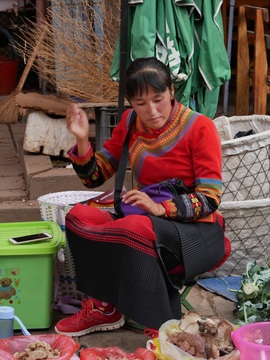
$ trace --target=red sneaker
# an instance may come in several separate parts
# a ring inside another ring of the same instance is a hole
[[[104,331],[117,329],[124,325],[124,318],[122,314],[115,308],[111,313],[102,313],[99,309],[95,309],[92,301],[83,299],[82,304],[82,310],[75,314],[67,318],[61,320],[56,324],[55,329],[56,333],[71,336],[81,336],[93,332],[100,331]]]

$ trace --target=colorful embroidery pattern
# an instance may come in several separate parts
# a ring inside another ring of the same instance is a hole
[[[195,191],[197,192],[201,192],[207,194],[207,195],[215,200],[215,202],[220,203],[221,198],[222,194],[222,181],[217,179],[205,179],[197,178],[196,181],[196,186]]]
[[[150,129],[145,129],[141,122],[136,123],[137,128],[134,136],[135,140],[130,149],[130,164],[133,170],[136,181],[141,173],[145,158],[149,155],[153,157],[158,158],[167,153],[184,137],[198,116],[195,112],[181,105],[175,108],[171,118],[164,128],[158,131],[154,131]],[[148,136],[144,135],[147,130]]]
[[[176,218],[177,214],[177,207],[175,203],[172,199],[168,200],[167,200],[161,203],[165,207],[166,211],[166,217],[171,218]]]
[[[87,153],[83,156],[82,157],[78,157],[78,149],[76,144],[72,149],[69,150],[68,154],[71,161],[76,164],[80,166],[84,166],[84,165],[88,164],[91,159],[93,155],[93,150],[90,144],[89,143],[89,148]]]

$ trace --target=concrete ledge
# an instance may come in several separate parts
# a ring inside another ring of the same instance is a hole
[[[62,191],[87,190],[82,184],[73,169],[61,168],[56,168],[46,171],[45,171],[33,176],[28,176],[27,180],[28,186],[28,193],[30,199],[36,199],[40,196],[49,193]]]
[[[29,186],[28,190],[30,199],[37,199],[38,197],[49,193],[65,191],[88,191],[106,191],[114,188],[114,176],[110,179],[104,184],[102,186],[91,189],[87,188],[83,185],[73,169],[57,168],[41,173],[30,178],[29,182]],[[128,170],[126,174],[125,185],[127,189],[132,189],[132,178],[131,171]]]
[[[23,146],[23,139],[18,140],[19,157],[24,173],[25,180],[27,188],[28,198],[31,200],[35,200],[41,196],[49,193],[65,191],[86,191],[87,189],[81,182],[73,168],[55,168],[54,169],[49,155],[33,154],[24,151]],[[89,191],[105,191],[114,188],[114,176],[103,185],[97,188],[89,189]],[[133,183],[132,174],[130,170],[127,170],[124,184],[127,189],[132,189]]]
[[[39,221],[41,220],[39,204],[35,201],[25,201],[19,200],[21,201],[1,201],[0,206],[0,223],[18,222],[22,222]]]
[[[23,170],[24,176],[27,186],[28,186],[29,179],[36,174],[52,169],[52,164],[49,156],[45,156],[38,154],[34,154],[24,151],[23,146],[23,138],[20,138],[17,142],[18,154],[19,160]]]

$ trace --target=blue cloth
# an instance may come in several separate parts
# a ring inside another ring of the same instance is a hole
[[[230,290],[230,289],[235,290],[239,290],[241,286],[241,284],[242,276],[227,276],[229,277],[224,277],[210,278],[200,279],[197,281],[198,285],[199,285],[209,291],[212,292],[216,293],[232,301],[236,302],[235,292],[231,291]]]

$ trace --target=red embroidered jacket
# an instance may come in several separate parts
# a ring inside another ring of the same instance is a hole
[[[197,113],[175,101],[173,109],[167,122],[161,129],[155,130],[145,127],[138,117],[131,129],[131,134],[129,146],[130,160],[130,165],[139,188],[171,178],[179,178],[184,182],[185,186],[191,189],[190,193],[184,194],[163,202],[167,217],[180,221],[216,221],[213,217],[220,202],[222,191],[222,177],[221,172],[222,164],[221,145],[219,136],[213,121],[204,115]],[[103,148],[95,153],[90,145],[87,153],[83,157],[78,158],[76,145],[68,152],[76,172],[85,186],[91,188],[99,186],[112,176],[117,170],[124,140],[129,127],[130,115],[132,110],[126,110],[123,114],[120,122],[113,131],[111,139],[105,141]]]

